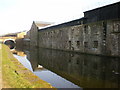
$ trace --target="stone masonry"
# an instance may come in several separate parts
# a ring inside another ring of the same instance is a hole
[[[120,20],[111,20],[107,21],[103,21],[92,23],[75,26],[72,26],[63,28],[51,29],[40,31],[39,32],[39,47],[48,48],[63,50],[71,51],[75,51],[84,53],[95,54],[100,54],[112,56],[120,56]]]

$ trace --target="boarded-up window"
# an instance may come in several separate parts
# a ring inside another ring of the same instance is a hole
[[[93,48],[98,48],[98,41],[94,41],[94,45]]]

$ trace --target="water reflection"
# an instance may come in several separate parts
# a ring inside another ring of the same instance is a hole
[[[37,64],[33,62],[32,66],[30,63],[30,62],[26,57],[25,55],[24,57],[22,53],[20,54],[18,54],[22,51],[13,51],[15,57],[27,68],[32,71],[32,72],[43,80],[48,82],[49,83],[53,86],[57,88],[77,88],[75,89],[79,88],[79,90],[81,90],[83,89],[73,83],[58,75],[53,72],[52,72],[49,70],[45,68],[37,63]],[[30,59],[30,55],[31,55],[29,51],[25,51],[28,56],[29,60]],[[32,68],[33,65],[34,68]],[[21,55],[23,56],[19,56],[20,55]]]
[[[75,53],[69,52],[60,51],[48,49],[38,48],[30,48],[29,53],[27,50],[27,52],[25,51],[32,65],[33,71],[34,71],[37,69],[38,65],[42,65],[42,66],[59,75],[68,80],[81,87],[86,88],[120,88],[120,58],[104,57],[89,55]]]

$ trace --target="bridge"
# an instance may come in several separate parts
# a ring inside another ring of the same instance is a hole
[[[0,37],[0,43],[3,43],[9,46],[11,50],[12,49],[14,48],[16,43],[16,39],[24,38],[24,37],[26,34],[26,32],[19,32],[17,33],[13,33],[4,35]]]

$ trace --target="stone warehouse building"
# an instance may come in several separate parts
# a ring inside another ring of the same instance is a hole
[[[120,2],[118,2],[116,3],[101,7],[91,10],[84,12],[84,17],[79,19],[57,25],[49,26],[39,29],[35,26],[34,21],[30,31],[30,45],[32,46],[36,46],[44,48],[58,49],[59,50],[72,51],[84,53],[101,55],[114,56],[120,56]]]
[[[41,28],[52,24],[53,23],[39,21],[33,21],[32,25],[29,32],[27,34],[30,40],[31,41],[30,46],[37,46],[38,44],[38,40],[39,42],[38,37],[38,30]]]

